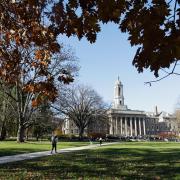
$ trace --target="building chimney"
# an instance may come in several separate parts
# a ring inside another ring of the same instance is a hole
[[[155,108],[155,115],[158,115],[158,110],[156,105]]]

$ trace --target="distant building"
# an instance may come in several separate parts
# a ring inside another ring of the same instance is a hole
[[[65,134],[69,134],[78,135],[79,133],[79,132],[77,127],[73,121],[69,120],[68,116],[67,118],[64,119],[63,129],[63,133]],[[85,132],[86,134],[86,130],[85,128]]]
[[[127,107],[124,102],[123,85],[120,81],[118,76],[118,80],[115,82],[114,93],[113,107],[108,111],[109,122],[105,123],[97,120],[88,125],[85,131],[86,136],[91,133],[98,133],[107,134],[118,137],[139,137],[156,136],[164,134],[179,135],[178,128],[178,124],[176,120],[176,117],[170,114],[163,112],[158,113],[157,107],[155,107],[155,111],[150,113],[148,112],[137,110],[132,110]],[[67,118],[64,122],[63,129],[64,134],[71,134],[78,135],[78,129],[74,123]]]
[[[179,135],[178,124],[176,117],[174,115],[167,113],[163,111],[159,113],[158,114],[157,107],[156,106],[156,111],[151,113],[147,113],[147,135],[151,135],[166,136],[177,136]]]
[[[146,115],[144,111],[134,110],[128,109],[127,105],[124,104],[123,86],[119,79],[119,77],[115,84],[114,91],[114,99],[113,106],[109,112],[108,111],[109,117],[109,122],[110,126],[109,133],[110,135],[119,136],[142,136],[146,135]]]
[[[100,134],[104,135],[109,134],[109,125],[107,121],[104,121],[96,119],[96,120],[91,121],[91,123],[86,127],[84,131],[84,135],[88,135],[90,136],[94,134]],[[79,131],[77,127],[74,122],[70,120],[67,117],[64,121],[63,125],[62,129],[63,127],[63,132],[64,134],[77,135],[79,134]]]

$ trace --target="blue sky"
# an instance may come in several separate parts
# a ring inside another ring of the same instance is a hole
[[[59,40],[66,45],[70,45],[76,56],[78,57],[79,63],[81,67],[77,81],[82,84],[89,85],[97,91],[103,98],[108,103],[112,102],[113,98],[114,84],[118,76],[120,77],[120,81],[124,84],[124,92],[125,104],[131,109],[135,109],[149,111],[153,111],[156,104],[159,110],[163,110],[169,112],[173,112],[177,101],[178,97],[180,97],[180,87],[179,83],[180,79],[180,76],[171,76],[159,82],[153,83],[152,86],[145,85],[144,82],[156,79],[150,71],[145,69],[144,73],[139,74],[134,66],[132,66],[132,60],[136,51],[136,47],[131,47],[131,46],[127,39],[127,35],[123,34],[119,31],[117,26],[112,24],[102,25],[102,31],[98,35],[96,43],[90,44],[85,38],[80,41],[75,37],[68,38],[64,36],[60,36]]]

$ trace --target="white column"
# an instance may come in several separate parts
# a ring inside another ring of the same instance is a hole
[[[134,120],[135,126],[135,136],[137,136],[137,121],[135,116]]]
[[[121,134],[120,132],[121,136],[123,133],[122,120],[122,116],[120,120],[121,126]]]
[[[127,118],[125,116],[125,136],[127,136]]]
[[[141,121],[139,117],[139,134],[141,137]]]
[[[130,136],[132,136],[132,129],[133,131],[132,124],[132,117],[130,117]]]
[[[116,126],[115,130],[116,128],[116,136],[118,133],[118,127],[117,122],[118,118],[116,116],[115,126]]]
[[[114,119],[115,118],[111,117],[111,126],[112,124],[111,129],[111,134],[114,135]]]
[[[143,119],[143,125],[144,135],[146,135],[146,130],[145,123],[145,119]]]
[[[110,118],[110,134],[113,134],[113,128],[112,115]]]

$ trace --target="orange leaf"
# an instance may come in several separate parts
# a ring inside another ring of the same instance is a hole
[[[37,60],[41,60],[43,58],[42,51],[43,50],[37,50],[35,53],[35,57]]]
[[[32,107],[37,107],[38,103],[37,99],[33,99],[35,100],[32,100]]]

